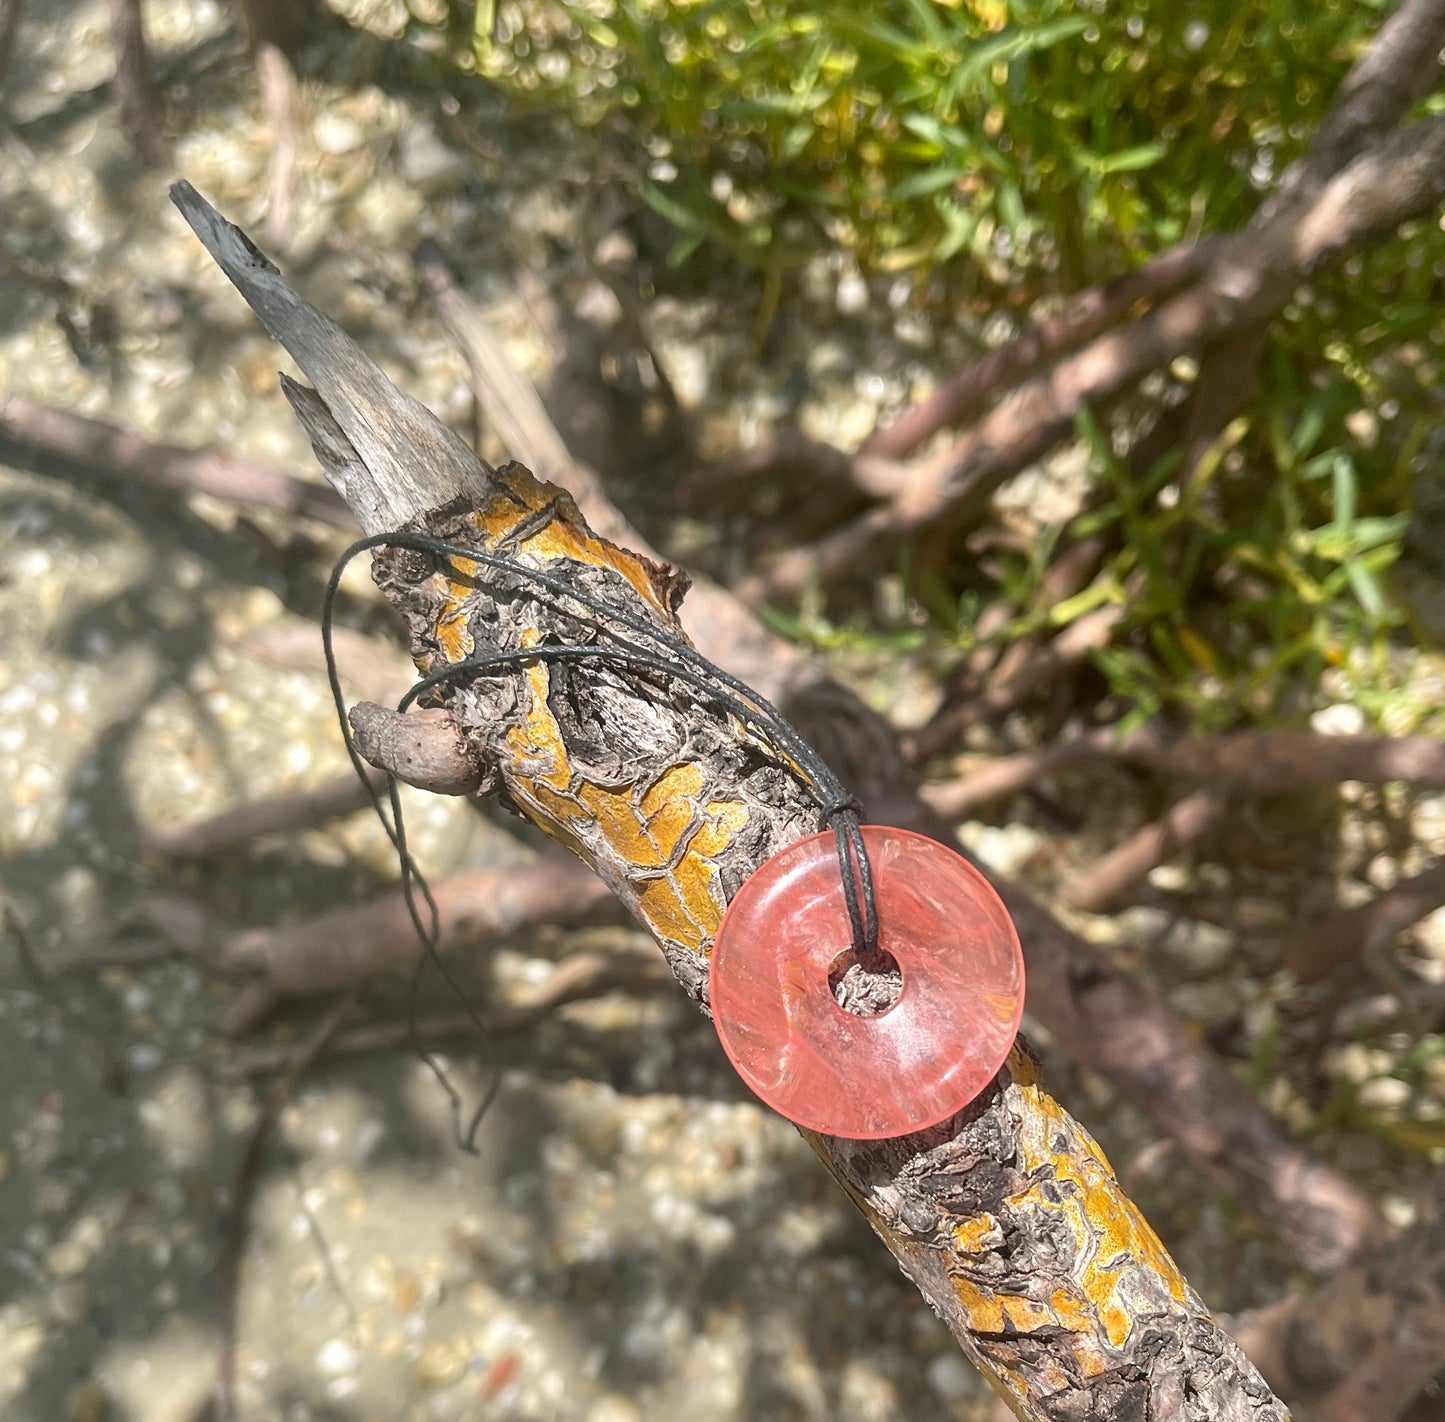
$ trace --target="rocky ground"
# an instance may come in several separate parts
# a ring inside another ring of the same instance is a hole
[[[0,469],[0,878],[12,921],[0,967],[5,1092],[0,1097],[0,1414],[17,1422],[189,1422],[216,1376],[229,1203],[265,1087],[225,1082],[232,1047],[213,1026],[234,989],[186,961],[57,973],[67,953],[112,940],[161,896],[199,900],[226,922],[282,922],[372,893],[395,878],[383,835],[366,817],[272,842],[199,870],[137,851],[145,830],[316,781],[345,765],[323,679],[256,656],[258,633],[311,628],[337,531],[123,482],[66,479],[32,461]],[[710,1030],[675,993],[611,994],[495,1044],[503,1083],[473,1156],[458,1151],[443,1097],[425,1066],[405,1051],[322,1067],[298,1084],[264,1156],[240,1275],[236,1399],[247,1422],[513,1418],[628,1419],[971,1419],[985,1415],[983,1386],[787,1125],[752,1102],[726,1067]],[[177,444],[209,444],[318,477],[274,377],[280,358],[165,200],[167,178],[137,166],[103,88],[112,69],[102,3],[31,5],[11,68],[0,178],[5,243],[64,283],[64,293],[0,270],[0,387]],[[408,254],[424,235],[441,239],[528,369],[544,373],[551,356],[516,295],[518,271],[562,294],[608,226],[596,152],[458,75],[424,44],[394,45],[400,6],[354,4],[305,54],[299,204],[279,259],[302,290],[356,333],[399,384],[463,429],[473,420],[464,369],[414,286]],[[670,297],[645,311],[650,342],[704,444],[744,441],[788,408],[809,432],[848,444],[961,348],[880,287],[822,259],[804,278],[819,324],[775,335],[769,375],[753,374],[748,316],[719,296]],[[230,11],[208,0],[157,0],[145,9],[165,89],[174,170],[256,233],[264,226],[268,130],[245,58],[227,40]],[[1054,1080],[1100,1134],[1203,1293],[1233,1309],[1279,1296],[1289,1265],[1207,1184],[1161,1167],[1150,1128],[1060,1063]],[[1220,930],[1168,916],[1094,927],[1109,942],[1142,932],[1162,944],[1168,988],[1204,1026],[1249,1015],[1263,1040],[1281,988],[1224,974]],[[407,799],[418,856],[431,876],[528,857],[534,850],[455,801]],[[1406,1219],[1419,1178],[1365,1130],[1328,1146]],[[529,935],[497,955],[496,982],[521,996],[559,956],[627,929]],[[976,850],[1006,870],[1026,861],[1040,839],[1024,825],[971,830]],[[1388,1032],[1338,1065],[1398,1096]],[[672,526],[673,549],[727,563],[726,537],[683,523]],[[605,407],[582,436],[599,464],[625,464]],[[385,619],[358,573],[348,620],[384,641]],[[872,689],[906,720],[919,690],[906,674]],[[645,521],[649,469],[631,465],[618,489]],[[466,1051],[447,1065],[473,1100],[486,1072]],[[1422,809],[1415,843],[1444,835],[1438,806]],[[1432,1059],[1418,1091],[1445,1096]]]

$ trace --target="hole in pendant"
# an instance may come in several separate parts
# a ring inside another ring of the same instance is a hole
[[[862,956],[850,947],[835,958],[830,966],[828,982],[834,998],[844,1010],[862,1017],[882,1015],[896,1004],[901,994],[902,984],[901,968],[894,956],[882,949]]]

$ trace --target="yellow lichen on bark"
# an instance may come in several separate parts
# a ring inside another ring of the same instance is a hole
[[[1019,1095],[1014,1114],[1019,1124],[1016,1165],[1028,1184],[1007,1197],[1008,1212],[1016,1219],[1037,1215],[1064,1222],[1063,1238],[1072,1243],[1072,1258],[1057,1251],[1057,1272],[1031,1277],[1028,1283],[1049,1285],[1045,1294],[999,1290],[988,1282],[985,1267],[1002,1245],[997,1219],[988,1213],[960,1219],[949,1232],[954,1258],[950,1265],[956,1294],[975,1331],[987,1335],[1025,1335],[1043,1330],[1063,1330],[1076,1342],[1071,1362],[1080,1377],[1090,1378],[1115,1367],[1136,1319],[1174,1308],[1185,1310],[1199,1306],[1183,1276],[1139,1211],[1120,1189],[1108,1162],[1095,1142],[1036,1082],[1014,1082],[1008,1090]],[[1062,1388],[1067,1380],[1061,1370],[1051,1385]],[[1046,1233],[1057,1240],[1057,1228]]]
[[[700,765],[683,760],[644,782],[602,784],[575,764],[548,700],[552,674],[546,663],[521,668],[521,719],[506,730],[502,775],[513,801],[544,831],[599,869],[662,942],[706,956],[724,907],[714,859],[747,821],[743,804],[711,797]],[[500,471],[505,492],[468,519],[482,550],[501,553],[542,570],[565,561],[610,570],[623,577],[662,626],[681,636],[668,595],[673,582],[667,571],[591,533],[568,495],[514,465]],[[432,627],[443,661],[454,664],[475,653],[475,644],[468,625],[481,564],[456,555],[447,570],[434,575],[438,610]]]

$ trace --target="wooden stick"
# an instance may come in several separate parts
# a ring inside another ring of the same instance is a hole
[[[950,446],[918,465],[897,497],[867,512],[813,544],[780,557],[769,571],[743,584],[747,600],[790,599],[815,579],[826,585],[876,563],[907,540],[929,531],[955,538],[975,522],[1000,484],[1071,434],[1078,409],[1108,399],[1132,381],[1191,351],[1274,318],[1306,274],[1336,252],[1393,231],[1402,222],[1431,211],[1445,194],[1445,118],[1424,119],[1387,136],[1333,178],[1304,212],[1286,212],[1270,227],[1223,241],[1201,280],[1134,321],[1109,332],[1018,389]]]
[[[304,482],[269,465],[208,449],[195,449],[155,442],[115,426],[12,395],[0,398],[0,436],[37,451],[76,461],[98,475],[127,478],[164,487],[204,493],[224,500],[300,514],[344,526],[353,523],[345,505],[330,488]]]
[[[1064,310],[1037,323],[1017,338],[972,362],[867,440],[859,453],[898,460],[912,454],[937,431],[962,425],[1003,392],[1122,321],[1143,302],[1154,302],[1182,288],[1206,270],[1218,244],[1216,239],[1174,246],[1137,270],[1109,280],[1070,299]]]
[[[1045,643],[1015,642],[973,695],[946,704],[914,738],[910,758],[920,764],[945,750],[967,727],[983,722],[997,722],[1087,659],[1089,653],[1107,646],[1124,613],[1123,606],[1107,604],[1082,615]]]
[[[546,979],[524,1002],[486,1008],[480,1017],[488,1035],[527,1031],[569,1003],[592,999],[614,989],[638,992],[671,980],[664,965],[657,957],[610,953],[577,952],[561,960]],[[404,1020],[369,1023],[338,1032],[327,1045],[327,1057],[363,1055],[403,1047],[413,1039],[412,1023]],[[221,1064],[218,1073],[222,1080],[235,1081],[286,1069],[295,1047],[269,1045],[239,1048]],[[456,1038],[476,1037],[478,1016],[463,1012],[424,1014],[415,1023],[415,1038],[425,1043],[437,1043]]]
[[[1229,802],[1212,787],[1195,791],[1175,803],[1160,819],[1144,827],[1096,861],[1089,869],[1080,872],[1065,886],[1062,897],[1071,907],[1090,912],[1101,912],[1161,864],[1193,845],[1221,821]]]
[[[118,102],[124,126],[139,159],[149,167],[160,167],[168,161],[169,150],[160,128],[159,107],[146,46],[140,0],[109,0],[111,38],[116,62],[113,89]]]
[[[1069,931],[1017,886],[995,881],[1020,928],[1028,963],[1031,1012],[1054,1033],[1064,1051],[1094,1068],[1184,1147],[1198,1165],[1247,1202],[1310,1267],[1323,1272],[1335,1268],[1383,1231],[1373,1204],[1343,1174],[1312,1159],[1278,1130],[1253,1099],[1156,998]],[[763,630],[752,613],[716,584],[698,578],[686,604],[700,649],[779,703],[878,817],[956,843],[947,826],[914,797],[900,750],[889,727],[847,690],[819,675],[791,645]],[[546,472],[573,493],[592,528],[650,554],[647,545],[607,499],[591,469],[575,460]],[[513,449],[527,459],[556,459],[561,439]],[[499,342],[485,359],[505,359]],[[519,375],[501,373],[494,378],[518,382]]]
[[[340,995],[301,1043],[289,1050],[284,1074],[275,1081],[247,1137],[231,1193],[231,1207],[217,1270],[221,1339],[217,1364],[216,1405],[221,1422],[232,1422],[235,1416],[235,1372],[239,1294],[243,1261],[250,1228],[250,1216],[266,1142],[298,1084],[326,1048],[354,1001],[352,993]]]
[[[178,860],[198,860],[226,853],[265,835],[294,833],[316,827],[359,811],[370,803],[368,788],[351,770],[332,777],[307,790],[284,794],[232,808],[205,818],[166,825],[149,832],[144,838],[145,849]],[[371,776],[371,785],[379,790],[384,780],[379,773]]]
[[[1395,1422],[1427,1383],[1445,1367],[1445,1172],[1436,1172],[1415,1224],[1374,1256],[1339,1272],[1312,1293],[1296,1293],[1236,1321],[1235,1330],[1272,1384],[1307,1407],[1310,1422]]]
[[[1345,966],[1357,971],[1361,962],[1369,963],[1376,954],[1389,947],[1393,939],[1445,904],[1445,860],[1382,892],[1367,903],[1351,909],[1340,909],[1297,926],[1286,940],[1285,961],[1302,983],[1317,981]]]
[[[300,90],[297,76],[284,50],[277,43],[267,40],[254,45],[254,60],[258,88],[270,131],[270,148],[267,183],[268,199],[266,226],[268,240],[278,246],[289,243],[294,235],[294,217],[298,172]]]
[[[3,90],[4,81],[13,51],[14,42],[25,0],[0,0],[0,90]]]
[[[1123,736],[1106,727],[1064,743],[1057,742],[1014,756],[1000,757],[971,775],[926,786],[920,794],[939,815],[959,819],[981,805],[1020,791],[1049,774],[1111,759],[1145,766],[1160,774],[1226,784],[1231,798],[1248,799],[1310,786],[1328,786],[1351,780],[1372,783],[1398,781],[1426,788],[1445,787],[1445,744],[1433,737],[1331,736],[1295,729],[1178,738],[1146,730]]]
[[[1288,1414],[1208,1314],[1114,1178],[1089,1136],[1043,1089],[1031,1057],[1017,1049],[990,1089],[960,1116],[919,1135],[877,1143],[806,1135],[813,1148],[987,1376],[1023,1418],[1043,1422],[1083,1416],[1282,1419]],[[603,678],[570,672],[567,697],[548,697],[548,671],[539,665],[514,681],[458,685],[451,706],[496,767],[512,803],[589,862],[659,940],[672,971],[690,995],[705,1001],[709,950],[729,890],[776,850],[817,828],[818,813],[793,767],[750,739],[745,777],[738,773],[741,729],[702,704],[687,705],[615,672]],[[304,350],[319,388],[302,413],[331,477],[341,483],[365,523],[399,504],[414,508],[419,525],[438,535],[492,547],[503,541],[563,578],[583,568],[623,599],[630,615],[673,630],[678,584],[666,571],[596,536],[566,495],[515,466],[478,478],[473,457],[452,469],[434,429],[403,473],[391,397],[372,403],[373,387],[344,379],[360,354],[334,327]],[[405,555],[380,553],[375,574],[406,620],[426,666],[443,666],[458,625],[476,647],[516,645],[560,631],[556,608],[531,599],[526,626],[496,615],[517,602],[491,600],[491,625],[476,617],[475,592]],[[242,293],[272,314],[272,326],[320,332],[319,319],[275,321],[279,277],[271,267],[233,260],[241,244],[192,192],[183,201],[204,241],[219,248]],[[628,726],[625,755],[595,741],[584,725]],[[380,441],[388,459],[365,457]]]
[[[408,907],[398,890],[365,903],[338,908],[288,926],[236,930],[225,937],[216,961],[222,970],[260,973],[260,981],[230,1004],[221,1021],[222,1030],[237,1037],[250,1030],[284,998],[308,996],[348,988],[366,980],[410,968],[419,950]],[[489,943],[533,925],[580,923],[608,899],[606,887],[578,861],[558,853],[520,864],[456,874],[432,886],[439,919],[438,951],[444,954]]]

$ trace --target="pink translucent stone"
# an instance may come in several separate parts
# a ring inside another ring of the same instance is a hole
[[[995,1076],[1015,1039],[1023,1008],[1024,970],[1017,933],[999,897],[972,864],[933,840],[908,831],[866,824],[862,829],[874,875],[880,946],[899,963],[902,982],[897,1002],[878,1015],[860,1016],[839,1006],[829,985],[830,969],[853,947],[834,834],[829,831],[795,843],[768,860],[740,889],[722,919],[711,958],[710,998],[720,1042],[746,1083],[766,1103],[797,1124],[825,1134],[862,1139],[893,1138],[937,1123],[971,1102]]]

